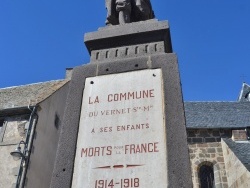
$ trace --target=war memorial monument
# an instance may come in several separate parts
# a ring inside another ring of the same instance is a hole
[[[75,68],[66,68],[66,79],[54,80],[0,89],[0,188],[193,188],[250,188],[250,85],[243,83],[237,101],[183,101],[177,58],[172,49],[169,25],[167,21],[158,21],[149,0],[105,0],[102,4],[106,3],[107,17],[103,16],[103,22],[107,25],[94,32],[86,33],[83,38],[90,55],[90,62]]]
[[[74,69],[69,88],[56,157],[52,180],[50,186],[52,188],[141,188],[192,188],[190,163],[188,152],[183,102],[177,58],[172,50],[169,26],[167,21],[159,21],[155,19],[155,15],[149,0],[106,0],[107,15],[106,26],[98,29],[98,31],[85,34],[84,41],[91,56],[90,63]]]

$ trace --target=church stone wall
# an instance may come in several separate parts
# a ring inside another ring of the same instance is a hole
[[[0,169],[1,167],[0,174],[0,187],[6,188],[10,188],[15,187],[15,185],[17,178],[18,173],[21,160],[15,161],[14,160],[10,153],[11,152],[15,150],[18,144],[22,139],[25,140],[25,125],[29,116],[16,116],[14,117],[5,117],[4,120],[4,124],[2,130],[1,128],[2,137],[0,141]]]
[[[228,187],[231,188],[236,188],[234,187],[241,188],[245,188],[250,187],[250,173],[242,163],[237,157],[223,140],[222,141],[222,145],[225,162],[226,172],[227,170]]]
[[[187,130],[188,136],[188,141],[192,173],[193,188],[200,188],[199,173],[199,168],[204,164],[212,164],[214,171],[214,183],[216,188],[227,188],[228,186],[224,160],[222,147],[221,142],[221,137],[231,137],[231,130],[221,130],[213,129],[215,130],[199,129],[193,130]]]

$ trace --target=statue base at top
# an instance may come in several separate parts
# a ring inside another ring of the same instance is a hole
[[[84,37],[84,41],[86,46],[88,50],[91,55],[91,62],[104,62],[112,60],[117,60],[123,58],[131,58],[135,57],[148,55],[152,54],[167,53],[172,53],[172,47],[169,26],[168,21],[159,21],[155,19],[145,21],[137,22],[113,26],[107,26],[99,29],[95,32],[86,33]]]

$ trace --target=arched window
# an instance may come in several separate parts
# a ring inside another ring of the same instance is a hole
[[[247,139],[250,140],[250,127],[247,127],[246,129],[247,135]]]
[[[3,126],[4,120],[1,120],[0,118],[0,132],[1,134],[1,130]]]
[[[214,175],[213,166],[209,164],[202,164],[204,165],[200,166],[199,171],[199,177],[201,188],[212,188],[216,187],[214,185]]]
[[[250,101],[250,92],[249,92],[245,95],[245,99],[248,101]]]
[[[3,140],[4,133],[2,132],[4,132],[3,128],[4,130],[4,119],[0,119],[0,142],[4,141]]]

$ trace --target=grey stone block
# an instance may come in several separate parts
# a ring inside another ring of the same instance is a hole
[[[19,171],[19,167],[15,167],[13,168],[12,169],[12,175],[17,176],[18,176]]]
[[[103,63],[98,65],[98,75],[105,75],[119,73],[133,71],[147,69],[148,67],[148,60],[151,58],[149,57],[142,57],[138,58],[133,58],[122,60],[121,60],[110,62]]]
[[[78,130],[79,126],[79,121],[81,110],[81,104],[82,96],[84,88],[85,80],[87,77],[91,77],[96,76],[97,70],[97,65],[93,64],[89,64],[81,67],[76,67],[73,72],[72,79],[70,82],[68,95],[67,97],[65,111],[62,123],[61,131],[58,146],[52,177],[50,187],[53,188],[67,188],[71,187],[71,181],[73,173],[74,162],[76,146]]]
[[[192,141],[195,143],[200,143],[204,140],[201,138],[192,138]]]
[[[215,142],[217,140],[214,138],[209,137],[211,138],[205,138],[205,142]]]
[[[221,184],[222,183],[219,183],[215,185],[215,188],[223,188]]]
[[[220,142],[221,140],[220,136],[219,138],[216,138],[216,142]]]
[[[142,44],[155,42],[164,41],[165,46],[164,51],[168,53],[172,53],[172,48],[169,27],[168,21],[147,20],[149,21],[138,22],[127,24],[115,26],[110,26],[102,28],[95,32],[86,33],[84,37],[84,41],[90,54],[92,50],[97,50],[106,49],[127,46]]]
[[[210,153],[216,153],[216,152],[215,148],[208,148],[207,152]]]
[[[199,136],[202,137],[210,137],[210,136],[207,131],[208,130],[200,130],[200,132]]]
[[[172,50],[169,27],[167,21],[148,20],[144,22],[139,22],[123,25],[100,28],[99,31],[85,34],[84,41],[92,57],[91,58],[92,63],[74,69],[72,78],[70,82],[69,91],[67,98],[66,105],[58,147],[50,188],[66,188],[71,187],[73,173],[79,123],[80,119],[81,105],[82,97],[84,89],[85,79],[89,77],[149,69],[161,69],[163,74],[164,102],[165,116],[167,153],[167,159],[168,187],[175,187],[190,188],[192,187],[190,163],[187,142],[183,101],[177,59],[176,55],[171,53]]]
[[[7,123],[6,124],[3,120],[3,124],[1,128],[0,135],[0,143],[3,141],[4,135],[6,129]]]
[[[130,46],[126,46],[114,48],[97,50],[93,50],[91,53],[91,63],[103,63],[109,61],[122,59],[134,57],[147,56],[155,54],[160,54],[165,53],[165,51],[164,42],[162,41],[160,42],[156,42],[141,44],[134,45]]]
[[[220,136],[220,132],[218,130],[214,130],[212,134],[213,134],[214,137],[216,137]]]
[[[188,188],[192,187],[190,163],[188,152],[183,104],[180,81],[178,69],[177,59],[175,54],[164,54],[160,55],[153,55],[149,57],[132,58],[128,60],[123,60],[97,64],[90,64],[74,69],[73,76],[70,85],[69,93],[67,98],[66,107],[62,128],[53,175],[50,188],[66,188],[70,187],[73,173],[74,161],[76,147],[80,113],[81,109],[81,103],[85,80],[88,77],[132,71],[161,68],[163,73],[165,100],[165,104],[166,122],[167,153],[168,167],[167,166],[169,187],[179,187]]]
[[[65,103],[69,87],[68,83],[58,90],[45,100],[39,104],[39,109],[37,112],[38,120],[35,126],[35,134],[32,142],[32,146],[30,154],[29,162],[27,168],[26,178],[25,183],[25,188],[33,188],[35,187],[46,188],[50,186],[51,179],[55,161],[57,148],[58,146],[61,129],[61,123],[63,120],[64,115]]]

